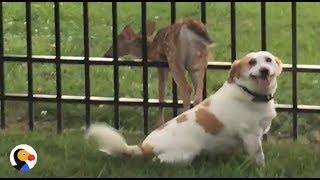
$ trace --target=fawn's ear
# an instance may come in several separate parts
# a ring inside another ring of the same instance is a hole
[[[132,27],[130,26],[132,25],[126,25],[123,29],[121,33],[125,38],[125,39],[130,40],[134,39],[136,36],[136,35]]]
[[[147,21],[146,24],[146,33],[147,37],[153,36],[151,35],[154,33],[156,25],[154,21]],[[142,37],[142,29],[139,33],[139,36]]]
[[[154,21],[148,21],[146,24],[147,36],[151,36],[154,32],[156,28],[156,25]]]

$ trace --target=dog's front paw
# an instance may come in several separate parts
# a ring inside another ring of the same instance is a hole
[[[260,159],[260,158],[256,160],[256,164],[261,167],[265,167],[265,160],[264,159]]]
[[[258,155],[248,157],[248,159],[253,165],[261,167],[265,167],[265,162],[264,155],[262,154],[256,154]]]
[[[259,166],[261,167],[265,167],[265,162],[264,155],[262,154],[260,154],[254,158],[254,162]]]

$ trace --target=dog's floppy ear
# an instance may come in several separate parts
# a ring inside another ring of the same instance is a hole
[[[279,68],[278,67],[277,75],[280,75],[282,71],[283,67],[282,69],[282,64],[283,64],[281,59],[277,57],[275,57],[275,60]]]
[[[235,60],[231,66],[231,67],[229,71],[228,82],[229,83],[234,83],[234,77],[238,77],[240,74],[240,60]]]
[[[229,72],[228,82],[230,83],[234,83],[234,77],[235,77],[239,78],[241,74],[242,69],[247,65],[251,58],[248,56],[243,56],[245,57],[241,57],[241,58],[234,61]]]

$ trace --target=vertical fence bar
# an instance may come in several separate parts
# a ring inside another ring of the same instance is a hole
[[[261,28],[261,50],[264,51],[266,50],[266,15],[265,6],[265,2],[261,2],[260,7],[260,16],[261,20],[260,18]],[[266,133],[264,136],[263,134],[263,139],[266,140],[268,139],[268,135]]]
[[[0,2],[0,99],[1,103],[0,116],[0,123],[1,129],[5,129],[5,109],[4,92],[4,65],[3,54],[4,56],[3,47],[3,35],[4,37],[3,30],[3,19],[2,6],[2,2]]]
[[[84,59],[85,77],[85,108],[86,114],[85,118],[86,124],[86,128],[89,128],[90,124],[90,79],[89,54],[89,39],[88,16],[88,2],[83,2],[83,20],[84,44]]]
[[[202,23],[206,24],[206,4],[205,2],[201,2],[201,19]],[[207,96],[206,83],[206,71],[204,76],[203,83],[203,98],[204,100]]]
[[[113,55],[114,69],[113,73],[114,79],[114,126],[117,130],[118,129],[120,128],[119,117],[119,66],[118,62],[117,39],[117,4],[116,2],[112,2],[112,16],[113,34]]]
[[[33,131],[34,121],[34,113],[33,94],[33,77],[32,58],[32,43],[31,24],[31,6],[30,2],[26,2],[26,33],[27,53],[27,60],[28,58],[27,66],[28,86],[28,102],[29,122],[29,127],[30,131]]]
[[[298,133],[297,124],[297,48],[296,25],[296,2],[292,2],[291,5],[291,12],[292,18],[291,16],[292,24],[291,22],[292,26],[292,93],[293,115],[293,119],[292,123],[293,127],[293,139],[296,140],[297,138]]]
[[[230,5],[231,5],[230,9],[231,17],[231,62],[233,62],[236,58],[236,11],[235,2],[231,2]]]
[[[261,10],[261,17],[260,15],[261,19],[261,50],[264,51],[265,51],[267,47],[266,46],[266,17],[265,4],[266,4],[265,2],[261,2],[260,6]]]
[[[60,43],[61,45],[60,36],[60,17],[59,12],[60,14],[59,6],[59,2],[55,2],[54,4],[54,8],[55,34],[55,49],[56,59],[55,57],[56,65],[56,91],[57,95],[56,99],[57,105],[57,132],[60,133],[62,132],[62,120],[61,101],[61,64],[60,60],[61,56],[61,52]]]
[[[147,44],[146,25],[146,2],[141,2],[141,10],[142,36],[143,42],[142,51],[143,57],[142,55],[143,67],[143,93],[144,111],[144,134],[147,135],[148,133],[148,105],[148,76],[147,57]]]
[[[173,111],[173,117],[176,117],[178,113],[177,107],[178,105],[178,101],[177,86],[174,80],[172,78],[172,87],[173,103],[174,104]],[[175,2],[171,2],[171,24],[174,24],[176,20],[176,4]]]

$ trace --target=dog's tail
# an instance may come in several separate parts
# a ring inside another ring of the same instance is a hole
[[[99,148],[100,151],[107,153],[107,154],[112,156],[129,155],[135,156],[138,155],[143,155],[143,149],[138,145],[127,145],[126,141],[122,135],[115,129],[105,124],[92,124],[86,133],[86,138],[92,138],[97,141]]]

